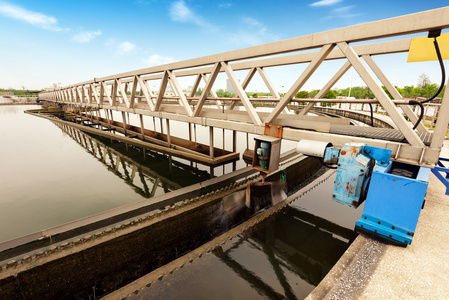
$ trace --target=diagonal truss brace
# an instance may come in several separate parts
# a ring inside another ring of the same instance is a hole
[[[229,79],[234,87],[248,114],[252,121],[255,125],[260,126],[263,124],[260,118],[252,104],[250,102],[243,88],[239,83],[231,67],[228,62],[221,62],[222,67],[225,71]]]
[[[188,116],[193,116],[193,112],[186,98],[178,81],[176,77],[172,71],[167,71],[168,75],[168,79],[170,83],[170,85],[177,94],[179,97],[179,101],[180,105],[184,108]]]
[[[209,77],[204,73],[200,75],[206,84],[208,83],[208,79]],[[221,101],[217,100],[215,100],[215,103],[218,109],[222,109],[222,105]],[[218,96],[211,88],[210,93],[214,98],[218,98]],[[220,67],[221,69],[221,66]]]
[[[314,98],[319,99],[329,91],[344,74],[350,69],[351,65],[349,61],[346,61],[345,63],[329,81],[317,94]],[[305,115],[313,108],[316,103],[314,102],[310,102],[300,111],[299,115]]]
[[[198,101],[193,116],[198,117],[208,96],[215,81],[220,71],[221,67],[220,63],[215,63],[215,64],[211,73],[206,82],[205,88],[203,90],[199,100]],[[203,74],[198,75],[200,76],[204,79],[205,79],[203,75]]]
[[[251,80],[255,74],[257,70],[254,66],[253,68],[250,69],[242,84],[243,91],[244,90],[245,90],[249,84]],[[234,101],[229,105],[228,110],[233,110],[237,103],[238,102]]]
[[[135,76],[135,80],[136,78],[138,82],[141,90],[145,97],[148,105],[149,105],[151,111],[154,111],[155,109],[155,105],[153,101],[153,93],[150,88],[147,81],[145,81],[140,77],[142,76]]]
[[[115,87],[116,85],[115,92],[117,93],[120,91],[121,96],[123,100],[122,101],[126,103],[127,108],[130,108],[130,102],[127,95],[127,91],[123,88],[123,85],[120,79],[116,79],[115,82]]]
[[[374,79],[360,59],[352,47],[345,42],[340,42],[336,44],[349,61],[360,76],[371,90],[377,99],[387,112],[388,114],[410,144],[410,145],[424,148],[424,144],[418,136],[412,129],[399,111],[399,110],[390,99],[389,97],[381,87]]]
[[[102,99],[105,95],[110,105],[113,106],[113,101],[110,94],[109,89],[108,89],[106,84],[103,80],[103,82],[101,82],[100,102],[104,102],[103,101]]]
[[[90,89],[90,93],[93,97],[93,98],[97,104],[103,104],[101,103],[100,103],[98,94],[97,85],[93,83],[89,85]]]
[[[257,67],[257,70],[260,75],[262,78],[265,84],[268,88],[273,98],[278,98],[279,100],[279,95],[275,88],[274,87],[271,81],[267,75],[265,71],[262,67]]]
[[[391,83],[377,65],[374,61],[371,55],[362,55],[363,59],[367,62],[368,65],[373,71],[393,97],[393,99],[399,100],[403,99],[401,94],[397,90]],[[417,122],[418,118],[411,108],[405,105],[399,106],[402,110],[409,118],[414,125]],[[427,128],[420,122],[417,127],[419,132],[428,132]]]
[[[280,101],[279,103],[273,110],[266,119],[264,123],[272,123],[282,111],[288,104],[297,92],[305,83],[319,66],[325,59],[335,46],[335,44],[326,44],[321,49],[315,56],[300,76],[289,90]]]
[[[156,100],[155,107],[155,111],[159,111],[160,107],[161,104],[164,96],[168,81],[168,71],[164,71],[161,82],[158,95]]]

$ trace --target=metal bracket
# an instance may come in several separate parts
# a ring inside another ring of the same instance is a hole
[[[449,161],[449,158],[444,158],[440,157],[438,161],[438,166],[435,167],[431,170],[434,175],[446,186],[446,190],[445,195],[449,195],[449,168],[448,168],[441,162],[445,161]],[[445,178],[440,172],[442,172],[446,173],[446,174]]]

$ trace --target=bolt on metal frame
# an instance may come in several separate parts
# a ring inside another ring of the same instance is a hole
[[[404,52],[408,52],[411,39],[404,39],[351,46],[351,43],[390,37],[396,37],[438,29],[449,29],[449,6],[437,9],[328,31],[228,52],[112,75],[40,93],[38,99],[79,106],[109,109],[233,130],[256,134],[263,134],[265,123],[276,123],[284,118],[283,113],[295,95],[325,60],[346,59],[345,63],[341,68],[320,91],[315,98],[320,98],[352,67],[356,70],[408,142],[402,143],[359,137],[337,135],[326,132],[319,132],[289,127],[284,130],[283,138],[293,140],[306,139],[331,142],[338,147],[347,142],[361,142],[372,146],[391,149],[393,159],[407,163],[432,167],[437,163],[449,120],[449,91],[445,93],[430,146],[426,146],[412,128],[413,123],[418,119],[410,106],[401,105],[399,109],[396,104],[403,99],[394,86],[375,63],[371,56]],[[278,97],[277,92],[263,68],[295,64],[308,63],[306,68],[282,98]],[[257,100],[247,98],[245,90],[257,71],[273,96],[272,100],[278,103],[269,114],[257,112],[253,102]],[[226,107],[212,90],[218,74],[224,72],[236,90],[237,98],[231,98],[231,104]],[[196,75],[192,90],[187,97],[182,90],[177,78]],[[289,115],[289,119],[301,121],[315,104],[316,100],[310,102],[298,115]],[[234,71],[249,70],[243,84],[238,81]],[[392,102],[383,89],[376,81],[376,76],[396,100]],[[194,97],[201,80],[206,81],[200,97]],[[160,81],[158,92],[151,90],[149,82]],[[238,101],[244,105],[244,112],[233,110]],[[427,132],[426,127],[422,123],[417,127],[418,132]],[[174,96],[165,95],[168,85],[173,89]],[[361,59],[362,58],[374,73],[374,77]],[[320,49],[316,52],[300,52],[311,49]],[[400,109],[406,114],[410,121],[405,120]],[[307,98],[300,101],[307,102]],[[281,56],[277,54],[290,54]]]

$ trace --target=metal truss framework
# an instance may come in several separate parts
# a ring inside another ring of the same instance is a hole
[[[332,142],[336,147],[347,142],[359,142],[374,146],[393,150],[392,159],[418,165],[433,166],[437,163],[449,119],[449,94],[446,90],[430,147],[423,144],[416,131],[412,130],[412,126],[418,119],[411,108],[406,105],[396,106],[404,99],[373,60],[371,56],[404,52],[408,52],[411,39],[399,39],[404,35],[449,28],[449,7],[437,9],[309,35],[204,57],[98,78],[39,94],[39,99],[78,106],[110,109],[203,125],[258,134],[263,134],[265,122],[281,124],[287,118],[284,112],[291,101],[299,100],[294,97],[324,60],[345,59],[345,63],[341,68],[320,91],[314,99],[321,98],[351,67],[355,69],[406,139],[406,143],[331,134],[328,130],[292,125],[293,123],[304,124],[311,120],[307,113],[318,101],[310,99],[307,106],[297,115],[288,115],[289,127],[284,129],[283,138],[294,140],[306,139]],[[281,99],[266,73],[264,68],[303,63],[308,63],[306,68]],[[244,91],[256,73],[260,75],[277,104],[269,114],[257,112],[254,103],[255,99],[249,99]],[[224,72],[236,90],[236,98],[219,99],[212,89],[218,75]],[[186,96],[178,81],[178,77],[195,76],[191,92]],[[395,36],[396,40],[368,44],[350,45],[356,42],[362,42]],[[235,71],[249,70],[245,79],[241,84],[237,79]],[[195,96],[202,79],[206,83],[200,97]],[[233,110],[238,101],[244,105],[244,112]],[[394,98],[395,102],[391,100],[377,81],[376,77]],[[418,133],[427,132],[426,127],[422,123],[417,127]],[[168,97],[165,93],[169,84],[175,95]],[[157,92],[149,87],[156,82],[160,85]],[[322,117],[316,117],[317,122],[330,122]],[[311,49],[320,49],[315,52],[304,52]],[[402,112],[408,117],[409,122],[403,117]],[[300,99],[302,103],[309,99]]]

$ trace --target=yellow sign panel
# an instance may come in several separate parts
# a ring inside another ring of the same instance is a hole
[[[412,38],[411,41],[407,62],[416,62],[425,61],[438,60],[438,59],[433,41],[434,41],[434,38],[422,37],[417,38]],[[438,45],[443,59],[449,59],[449,33],[441,34],[437,39]]]

